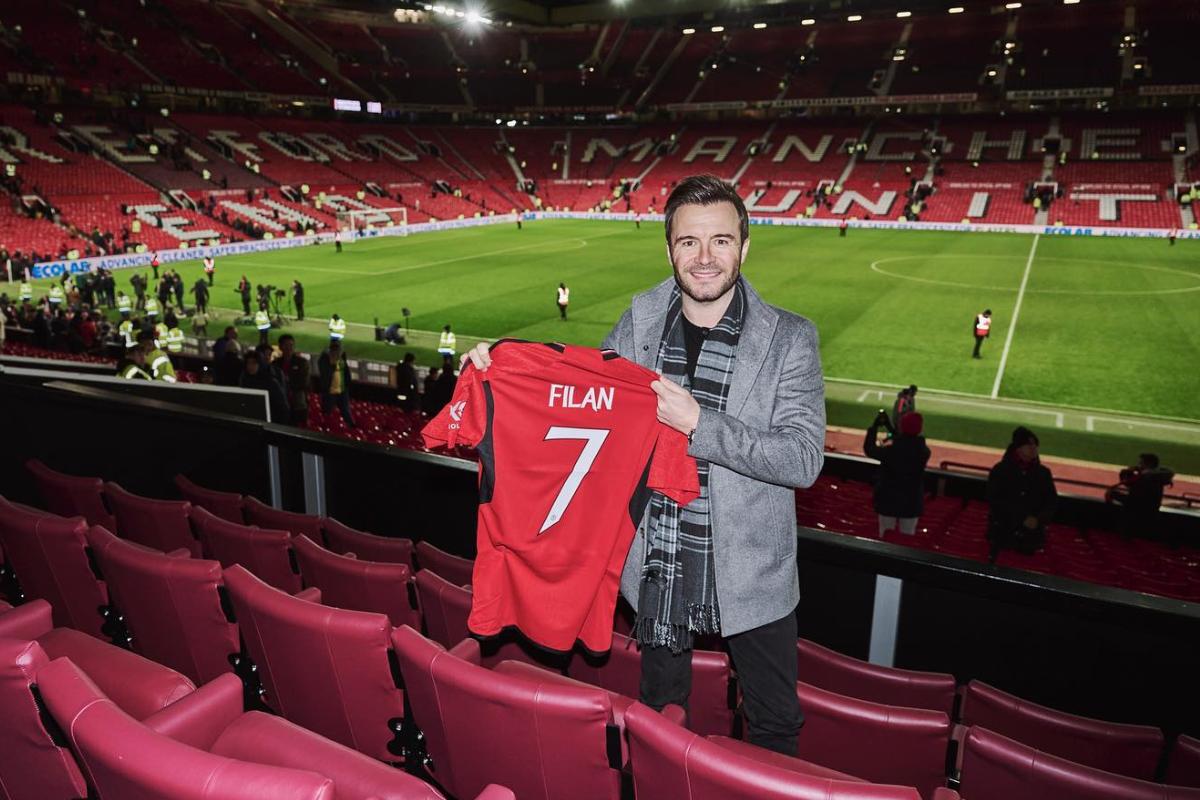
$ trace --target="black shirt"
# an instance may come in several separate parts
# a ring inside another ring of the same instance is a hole
[[[686,354],[686,373],[690,383],[694,383],[694,372],[702,346],[709,333],[709,328],[697,326],[682,315]]]

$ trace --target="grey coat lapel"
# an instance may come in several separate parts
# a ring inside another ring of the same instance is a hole
[[[778,320],[778,312],[765,304],[743,276],[742,280],[747,300],[746,314],[738,344],[736,358],[727,401],[726,413],[737,418],[768,356]]]

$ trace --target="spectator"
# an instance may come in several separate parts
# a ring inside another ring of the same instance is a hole
[[[238,380],[238,385],[242,388],[263,390],[267,393],[270,412],[270,421],[283,424],[291,419],[287,398],[283,388],[273,375],[270,366],[262,363],[262,354],[257,350],[250,350],[245,353],[243,361],[243,369]]]
[[[329,347],[320,356],[318,362],[318,373],[322,413],[328,413],[332,405],[337,405],[347,426],[353,428],[355,424],[351,412],[349,399],[350,383],[349,368],[342,350],[341,340],[330,341]]]
[[[219,385],[237,385],[238,379],[241,372],[241,348],[236,329],[232,326],[227,326],[224,332],[224,336],[213,344],[214,382]]]
[[[191,319],[193,334],[199,338],[207,338],[207,324],[209,320],[207,312],[202,310],[197,310]]]
[[[987,496],[989,504],[988,537],[991,544],[989,560],[993,563],[1002,549],[1013,549],[1026,555],[1033,555],[1045,542],[1045,526],[1053,517],[1057,495],[1051,471],[1039,461],[1039,439],[1032,431],[1024,427],[1014,429],[1011,441],[1002,460],[992,467],[988,477]]]
[[[924,484],[924,471],[931,454],[922,434],[923,418],[917,411],[901,415],[898,433],[887,446],[880,446],[877,441],[878,429],[887,424],[887,414],[881,412],[868,429],[863,449],[867,456],[880,462],[875,483],[873,503],[878,519],[880,536],[898,527],[901,533],[911,535],[915,533],[918,519],[923,510]]]
[[[1121,521],[1121,533],[1128,537],[1145,536],[1153,532],[1152,527],[1157,513],[1161,505],[1165,488],[1172,484],[1174,476],[1173,470],[1160,466],[1158,455],[1151,453],[1142,453],[1137,464],[1120,471],[1120,484],[1106,492],[1106,501],[1122,506]]]
[[[127,349],[124,356],[118,364],[116,374],[119,377],[130,380],[143,380],[148,381],[152,380],[151,376],[146,367],[144,350],[138,345]]]
[[[274,364],[283,376],[283,385],[286,391],[288,404],[291,412],[291,423],[299,427],[305,427],[308,416],[308,396],[311,378],[311,371],[309,361],[295,351],[295,338],[290,334],[284,334],[277,339],[281,354],[275,359]]]
[[[436,367],[431,367],[428,372],[424,382],[421,400],[421,411],[428,416],[434,416],[440,410],[441,406],[434,407],[437,401],[437,393],[436,386],[439,375],[439,369]]]
[[[917,412],[915,397],[919,388],[915,385],[911,385],[898,393],[894,402],[891,417],[891,423],[889,427],[890,432],[894,434],[900,427],[901,417],[910,412]]]
[[[409,351],[397,367],[397,391],[401,398],[401,407],[408,412],[412,412],[420,409],[420,402],[415,365],[415,355]]]

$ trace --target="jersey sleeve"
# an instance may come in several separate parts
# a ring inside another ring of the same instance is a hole
[[[660,425],[659,432],[650,468],[648,487],[664,495],[682,506],[699,497],[700,489],[696,461],[687,453],[688,445],[687,438],[676,430]]]
[[[469,365],[461,372],[451,401],[421,430],[425,445],[430,448],[444,446],[452,448],[460,444],[471,446],[476,446],[486,433],[487,425],[487,404],[481,374]]]

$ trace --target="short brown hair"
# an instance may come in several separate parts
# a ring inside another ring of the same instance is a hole
[[[731,184],[711,174],[689,176],[679,182],[670,194],[664,209],[666,238],[670,245],[673,218],[679,207],[686,205],[699,205],[706,206],[724,202],[732,203],[738,213],[740,241],[745,242],[749,237],[749,219],[744,203]]]

